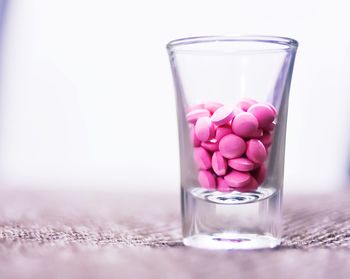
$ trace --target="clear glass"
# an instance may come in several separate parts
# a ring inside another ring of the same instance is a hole
[[[279,246],[281,237],[281,210],[283,183],[285,143],[289,93],[294,61],[298,44],[296,40],[280,37],[252,36],[238,36],[236,37],[199,37],[180,39],[169,42],[167,46],[175,86],[178,122],[181,174],[181,201],[184,244],[192,247],[212,249],[248,249],[271,248]],[[218,137],[218,128],[225,126],[235,139],[240,138],[238,143],[227,140],[228,144],[223,144],[223,138]],[[274,118],[268,126],[258,117],[262,106],[268,114],[274,111]],[[222,105],[232,108],[229,119],[217,111]],[[249,129],[252,121],[255,133],[241,136],[237,125],[241,125],[240,129]],[[234,151],[243,140],[244,150],[240,154],[226,155],[227,149]],[[221,161],[224,167],[218,170],[218,163],[214,164],[213,153],[220,153]],[[257,158],[259,151],[253,148],[253,143],[264,150],[266,156]],[[243,120],[241,113],[258,120],[257,126],[255,121]],[[249,171],[242,168],[242,161],[233,160],[238,159],[248,162]],[[214,108],[210,105],[214,102],[219,104]],[[258,175],[265,169],[265,175]],[[270,142],[265,142],[269,136]],[[199,121],[201,117],[207,119]]]

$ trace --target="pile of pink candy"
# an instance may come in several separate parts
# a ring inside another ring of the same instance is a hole
[[[266,174],[266,168],[265,164],[268,154],[268,150],[272,143],[273,135],[277,113],[275,108],[271,104],[265,103],[260,103],[252,99],[244,98],[235,107],[212,102],[192,106],[189,110],[186,116],[190,126],[190,132],[191,138],[194,148],[194,158],[199,170],[198,177],[198,181],[201,186],[207,189],[227,192],[235,190],[242,191],[250,191],[254,190],[264,181]]]

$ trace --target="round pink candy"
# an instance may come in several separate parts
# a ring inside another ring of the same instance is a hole
[[[218,145],[219,145],[217,141],[216,140],[212,140],[214,141],[202,142],[201,145],[202,147],[211,152],[214,152],[218,150]]]
[[[227,170],[227,164],[226,159],[222,156],[220,152],[215,152],[212,157],[212,168],[217,175],[220,176],[225,175]]]
[[[276,125],[276,123],[275,122],[271,122],[267,127],[264,127],[264,130],[267,131],[273,131],[275,129]]]
[[[223,104],[215,102],[209,102],[204,104],[204,108],[208,110],[213,114],[217,109],[223,106]]]
[[[228,165],[232,168],[239,171],[243,171],[244,172],[253,170],[255,167],[255,163],[246,158],[235,158],[237,159],[232,159],[228,161]]]
[[[241,192],[248,192],[255,191],[258,187],[259,185],[254,177],[251,177],[251,181],[248,185],[244,187],[238,188],[236,189],[239,190]]]
[[[209,153],[204,148],[200,147],[196,147],[195,149],[194,147],[194,158],[196,165],[197,163],[198,168],[202,170],[206,170],[211,168],[211,157]]]
[[[194,130],[194,129],[193,125],[190,129],[190,138],[193,146],[195,147],[199,147],[201,144],[201,142],[197,137]]]
[[[254,115],[248,112],[244,112],[240,113],[236,116],[235,117],[232,122],[232,129],[235,134],[242,137],[252,137],[257,134],[259,125],[258,121]]]
[[[263,128],[267,127],[274,121],[275,115],[274,111],[271,108],[271,107],[266,104],[257,104],[253,105],[247,110],[256,117],[259,123],[259,128]]]
[[[230,125],[223,125],[225,126],[221,126],[217,127],[216,132],[215,138],[218,142],[219,141],[225,136],[229,134],[232,134],[232,129]]]
[[[264,145],[260,140],[256,139],[252,139],[247,142],[247,144],[246,155],[248,159],[254,162],[254,163],[261,164],[265,161],[267,157],[267,153],[266,149]]]
[[[239,102],[238,106],[244,111],[247,111],[251,106],[257,103],[257,101],[249,98],[244,98]]]
[[[209,171],[199,171],[198,176],[198,181],[200,185],[204,188],[212,190],[215,190],[216,188],[216,180],[213,174]]]
[[[225,180],[229,186],[236,188],[244,187],[248,186],[251,182],[251,175],[247,172],[241,172],[233,170],[230,173],[224,177]]]
[[[263,136],[260,139],[260,141],[266,146],[264,147],[269,146],[273,143],[272,142],[273,138],[271,133],[269,132],[265,132]]]
[[[262,129],[257,129],[255,133],[253,134],[252,134],[251,138],[258,138],[258,139],[262,137],[264,132]]]
[[[241,156],[246,150],[246,145],[243,139],[238,136],[231,134],[225,136],[220,140],[219,145],[219,150],[224,157],[230,159],[236,158]]]
[[[210,116],[210,112],[208,110],[204,109],[196,109],[187,113],[186,118],[189,123],[196,123],[197,120],[201,117],[208,117]]]
[[[253,176],[256,180],[258,184],[258,185],[262,184],[265,179],[267,171],[266,167],[264,164],[262,165],[258,168],[256,169],[251,172]]]
[[[211,117],[204,116],[206,117],[201,117],[196,121],[195,128],[195,133],[198,139],[203,142],[207,141],[213,138],[215,134],[214,126],[210,118]]]
[[[268,105],[273,111],[276,118],[277,112],[277,111],[275,107],[271,104],[270,103],[266,103],[264,104]]]
[[[251,180],[250,185],[246,186],[251,190],[255,189],[254,190],[259,186],[259,184],[255,178],[253,177],[251,177]]]
[[[228,192],[232,191],[232,190],[224,179],[220,177],[218,177],[217,180],[217,190],[223,192]]]
[[[218,126],[226,124],[230,122],[234,116],[233,112],[233,108],[230,106],[225,105],[217,109],[213,114],[211,118],[212,122],[216,125]]]

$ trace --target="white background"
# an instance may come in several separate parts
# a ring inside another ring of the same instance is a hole
[[[350,19],[347,1],[282,1],[278,0],[200,1],[161,1],[151,0],[145,1],[13,0],[8,2],[2,33],[1,57],[0,168],[1,185],[15,187],[90,187],[164,191],[178,190],[179,184],[178,148],[173,85],[165,45],[170,39],[200,35],[258,34],[287,36],[297,39],[300,44],[292,81],[286,155],[285,182],[287,192],[334,191],[345,185],[350,157],[349,121],[350,87]]]

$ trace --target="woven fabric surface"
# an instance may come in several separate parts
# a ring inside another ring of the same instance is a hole
[[[181,241],[179,195],[144,195],[109,193],[88,193],[44,191],[31,192],[2,190],[0,194],[0,278],[193,278],[199,276],[203,278],[213,278],[219,276],[226,278],[249,278],[253,276],[260,278],[296,278],[308,278],[316,276],[320,278],[347,278],[350,274],[350,197],[350,193],[321,195],[311,198],[307,196],[287,196],[284,205],[284,233],[281,247],[273,250],[228,252],[191,249],[183,246]]]

